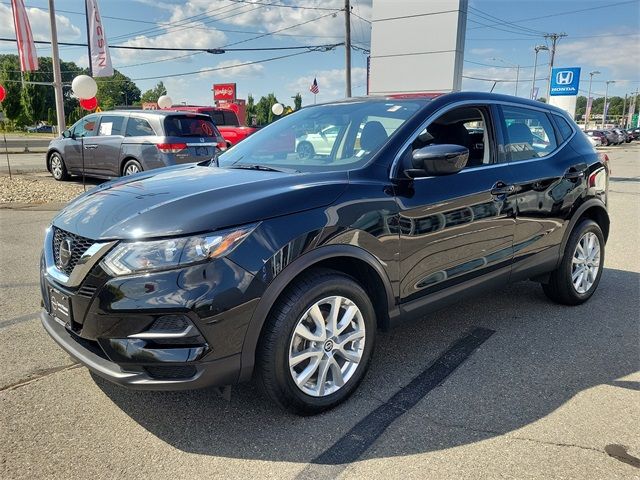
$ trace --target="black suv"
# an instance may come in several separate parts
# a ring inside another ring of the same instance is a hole
[[[169,390],[233,384],[255,377],[270,397],[283,407],[299,413],[315,413],[337,405],[354,391],[367,370],[378,329],[385,329],[406,318],[418,318],[466,295],[528,278],[540,282],[548,298],[572,306],[589,300],[600,282],[609,227],[607,208],[608,166],[564,111],[541,103],[508,96],[468,92],[443,95],[432,99],[395,97],[354,99],[308,107],[281,119],[211,161],[144,172],[101,185],[74,200],[55,217],[47,233],[41,264],[44,328],[71,355],[104,378],[128,387]],[[314,133],[330,146],[328,153],[299,157],[295,144]],[[336,135],[322,135],[329,126],[337,127]]]

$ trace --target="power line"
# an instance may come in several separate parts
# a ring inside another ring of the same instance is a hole
[[[521,26],[509,21],[499,18],[481,10],[473,7],[469,5],[468,9],[472,10],[476,15],[487,20],[491,20],[491,19],[499,21],[503,25],[509,25],[521,30],[526,31],[540,35],[543,35],[545,32],[540,31],[532,29],[528,27]]]
[[[246,39],[227,44],[220,48],[225,48],[229,46],[237,45],[243,43],[255,40],[291,29],[314,22],[323,18],[331,16],[335,16],[335,12],[332,12],[325,14],[309,20],[289,26],[276,30],[272,32],[268,32]]]
[[[371,25],[372,22],[353,12],[351,12],[351,14],[362,21],[366,22],[367,24]]]
[[[471,79],[475,80],[491,82],[504,83],[525,82],[530,82],[533,80],[532,78],[528,79],[508,80],[510,79],[497,79],[481,78],[479,77],[462,75],[462,78]],[[536,81],[543,80],[547,80],[549,77],[543,77],[539,78],[536,78]]]
[[[467,21],[473,23],[489,27],[496,30],[503,31],[509,33],[521,35],[529,37],[533,37],[534,38],[539,37],[542,35],[530,33],[513,29],[502,28],[491,24],[487,24],[468,18]]]
[[[555,13],[536,17],[529,17],[521,19],[510,21],[510,23],[519,23],[548,18],[577,13],[594,10],[600,10],[604,11],[608,8],[621,5],[633,3],[637,3],[639,0],[628,0],[624,1],[611,4],[606,4],[595,7],[586,8],[574,10]],[[473,27],[468,30],[480,28],[485,28],[482,26],[480,27]],[[498,23],[493,25],[499,25]]]
[[[590,35],[577,35],[567,34],[571,39],[582,38],[592,38],[615,37],[638,36],[640,33],[626,33],[624,34],[612,34]],[[504,38],[467,38],[466,41],[530,41],[530,38]]]
[[[516,66],[510,66],[500,65],[490,64],[479,62],[468,60],[464,60],[465,63],[467,63],[484,66],[491,67],[499,68],[510,69],[516,68]],[[522,69],[530,68],[534,68],[534,65],[526,65],[524,66],[520,65],[519,68]],[[545,63],[546,64],[538,64],[538,67],[549,65]]]
[[[272,6],[276,7],[296,9],[307,10],[314,10],[335,11],[339,11],[340,9],[331,8],[325,7],[301,6],[280,3],[260,2],[245,0],[227,0],[235,3],[239,3],[255,5],[268,6]]]

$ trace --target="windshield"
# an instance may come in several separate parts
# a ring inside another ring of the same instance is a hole
[[[264,166],[284,170],[295,170],[303,172],[345,170],[353,169],[365,164],[375,154],[391,135],[425,104],[418,101],[368,100],[366,101],[314,106],[305,108],[293,114],[286,116],[254,134],[219,157],[219,166],[236,168],[246,166]]]

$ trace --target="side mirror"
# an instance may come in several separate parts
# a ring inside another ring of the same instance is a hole
[[[465,147],[458,145],[448,144],[426,146],[412,151],[412,159],[413,169],[404,171],[410,178],[429,176],[453,174],[459,172],[466,166],[469,156],[469,150]]]
[[[65,138],[71,138],[71,131],[67,129],[62,132],[62,137]]]

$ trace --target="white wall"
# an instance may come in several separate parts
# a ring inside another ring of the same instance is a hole
[[[445,92],[461,89],[466,22],[466,13],[468,0],[373,0],[373,8],[370,71],[370,94],[437,92]]]

